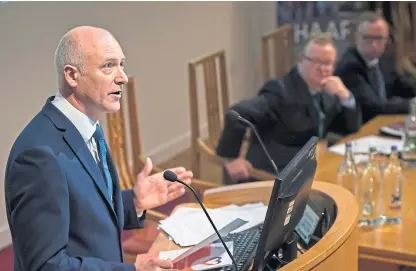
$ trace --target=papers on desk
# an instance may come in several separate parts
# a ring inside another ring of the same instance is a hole
[[[386,138],[381,137],[377,136],[367,136],[351,141],[352,145],[352,149],[354,153],[368,153],[370,145],[376,148],[378,152],[385,154],[390,154],[391,150],[391,146],[396,145],[400,151],[403,146],[402,140]],[[329,151],[342,155],[346,154],[345,153],[345,143],[340,144],[336,145],[329,148]]]
[[[179,209],[169,217],[160,221],[159,228],[166,232],[175,243],[181,246],[191,246],[199,243],[216,232],[215,231],[201,208],[190,208],[184,207]],[[263,223],[267,212],[267,206],[262,203],[257,203],[255,204],[247,204],[242,206],[232,205],[214,209],[206,209],[218,230],[229,224],[238,218],[248,222],[230,233],[242,231]]]

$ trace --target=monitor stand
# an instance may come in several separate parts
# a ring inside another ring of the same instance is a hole
[[[265,266],[264,271],[274,271],[284,266],[297,258],[298,248],[297,246],[298,242],[298,235],[294,232],[293,231],[291,235],[288,239],[282,246],[279,250],[278,250],[270,257],[269,258],[267,263]]]

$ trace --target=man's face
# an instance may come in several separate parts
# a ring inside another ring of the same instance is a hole
[[[321,45],[312,42],[307,45],[301,58],[300,65],[302,72],[304,78],[309,87],[316,90],[322,87],[325,80],[333,74],[334,66],[336,59],[336,50],[333,45],[329,44]]]
[[[370,61],[378,58],[384,53],[388,39],[389,32],[388,30],[388,26],[384,20],[379,20],[372,23],[369,22],[365,22],[360,25],[357,35],[357,46],[360,52],[366,60]]]
[[[125,58],[121,48],[116,40],[110,35],[104,35],[94,42],[85,43],[83,48],[84,56],[84,64],[85,74],[78,73],[77,79],[74,88],[75,97],[90,117],[96,118],[101,116],[105,113],[117,112],[120,108],[120,100],[123,85],[127,83],[128,79],[124,71],[124,66]]]

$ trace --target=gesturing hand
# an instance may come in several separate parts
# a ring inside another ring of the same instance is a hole
[[[183,185],[179,183],[173,183],[164,179],[163,172],[152,175],[150,175],[152,168],[152,162],[150,158],[147,158],[145,165],[141,172],[137,176],[137,180],[133,189],[135,197],[134,202],[137,211],[142,211],[156,207],[164,204],[181,196],[185,193],[185,189]],[[187,171],[184,167],[179,167],[175,168],[169,169],[177,175],[179,179],[190,185],[193,174],[191,171]]]
[[[158,271],[164,269],[170,269],[173,267],[173,263],[171,261],[167,260],[158,259],[155,255],[147,254],[138,254],[136,258],[135,264],[136,271]]]

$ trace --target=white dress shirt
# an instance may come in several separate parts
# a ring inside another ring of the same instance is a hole
[[[368,61],[363,55],[358,47],[357,46],[357,51],[360,55],[364,61],[368,68],[374,67],[374,66],[378,65],[379,61],[379,59],[378,58]]]
[[[100,122],[95,122],[86,115],[78,110],[71,104],[58,92],[52,102],[52,104],[66,116],[72,123],[79,132],[91,153],[97,164],[100,160],[98,152],[96,140],[93,137],[94,132],[95,134],[96,127]],[[142,216],[143,212],[138,213],[138,217]]]
[[[93,136],[95,132],[98,121],[96,123],[83,113],[78,110],[72,105],[58,92],[52,102],[52,104],[60,110],[72,123],[79,132],[87,146],[94,158],[97,163],[101,160],[98,154],[97,143]]]

